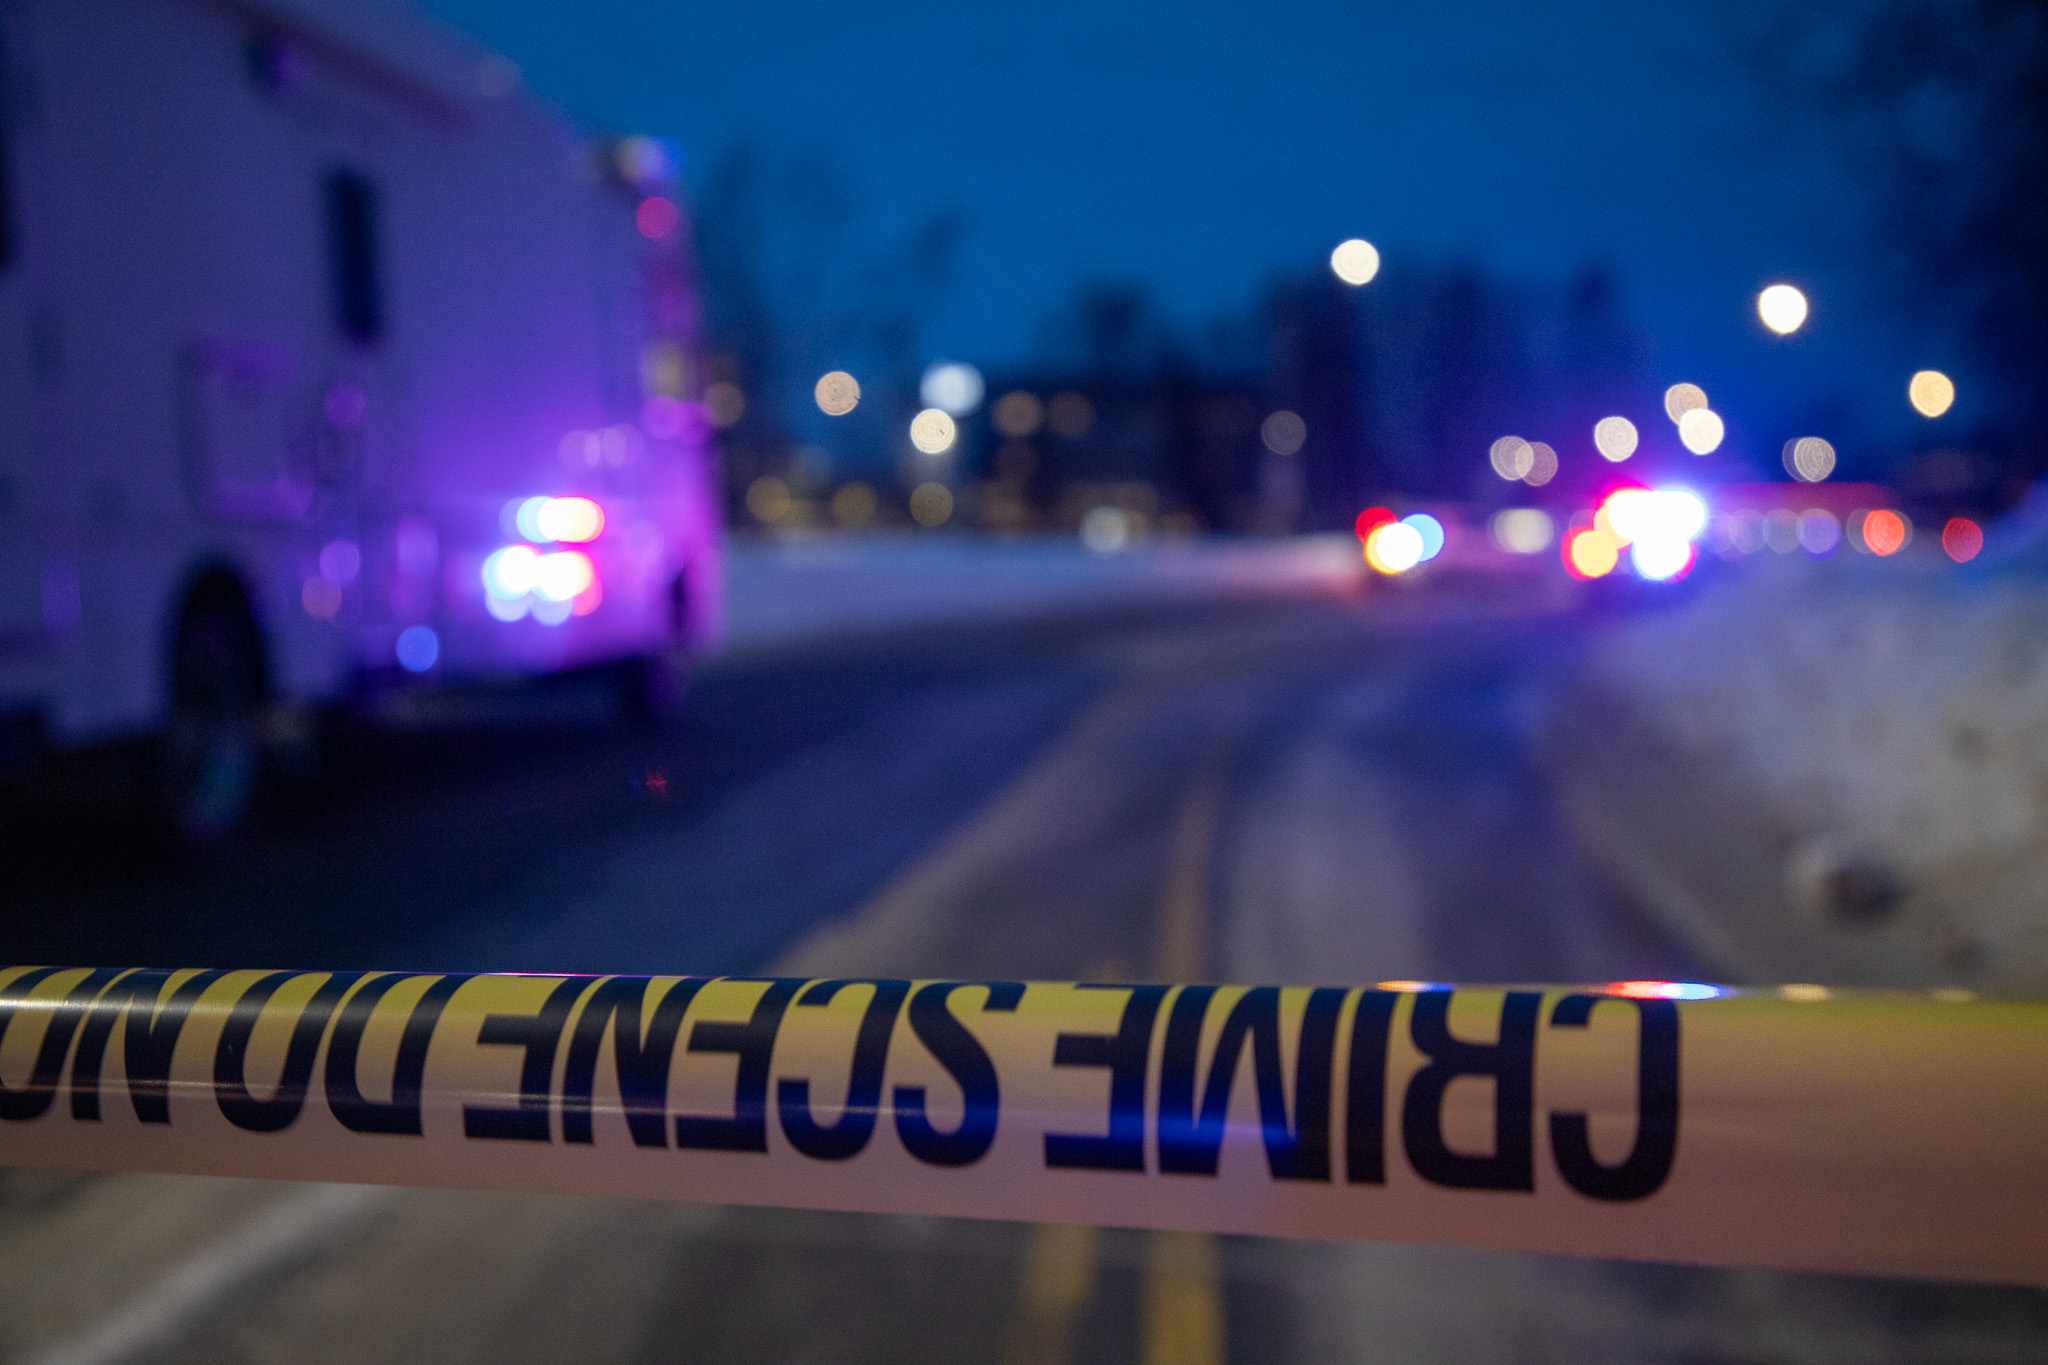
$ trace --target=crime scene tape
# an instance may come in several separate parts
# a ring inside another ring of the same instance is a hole
[[[1468,1245],[1587,1255],[2048,1284],[2048,1003],[1795,989],[1749,992],[1653,981],[1596,987],[1460,987],[1394,982],[1368,988],[15,967],[0,969],[0,1163],[551,1192],[1254,1234]]]

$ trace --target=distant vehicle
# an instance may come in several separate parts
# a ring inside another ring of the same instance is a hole
[[[672,191],[674,154],[650,138],[586,138],[518,89],[517,70],[398,3],[288,5],[259,0],[0,0],[0,714],[62,746],[155,733],[162,808],[190,836],[229,829],[246,809],[267,720],[379,681],[488,679],[606,665],[657,695],[680,659],[719,629],[719,528],[684,220]]]

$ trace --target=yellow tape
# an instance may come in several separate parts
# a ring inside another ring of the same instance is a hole
[[[1607,987],[1456,988],[1397,982],[1363,989],[1049,983],[0,968],[0,1163],[565,1192],[1277,1235],[1442,1243],[1640,1258],[2047,1284],[2048,1004],[1869,994],[1730,992],[1646,982]]]

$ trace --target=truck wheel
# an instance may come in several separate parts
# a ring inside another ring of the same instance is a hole
[[[230,574],[210,574],[195,586],[180,617],[172,648],[169,719],[161,740],[156,785],[156,806],[169,834],[183,844],[205,844],[228,837],[245,822],[256,798],[262,759],[260,721],[267,690],[262,639],[240,584]]]

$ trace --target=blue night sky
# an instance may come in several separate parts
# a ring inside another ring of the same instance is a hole
[[[1772,421],[1840,394],[1881,432],[1903,425],[1906,374],[1945,356],[1916,353],[1887,328],[1862,278],[1859,204],[1824,133],[1769,105],[1738,53],[1741,40],[1723,0],[1569,0],[1543,7],[1468,0],[1418,4],[1045,3],[999,9],[894,0],[847,8],[785,0],[716,6],[633,0],[428,0],[430,9],[510,55],[537,91],[586,121],[675,138],[694,177],[740,138],[772,151],[823,154],[859,188],[863,219],[880,235],[953,204],[967,222],[957,273],[931,331],[934,353],[996,363],[1026,354],[1048,306],[1084,277],[1142,280],[1187,320],[1243,307],[1274,273],[1320,260],[1343,236],[1367,236],[1391,259],[1472,260],[1534,282],[1555,282],[1592,260],[1612,263],[1651,342],[1654,379],[1699,381],[1730,416]],[[1768,336],[1753,315],[1755,289],[1777,278],[1801,284],[1815,304],[1806,333],[1787,342]]]

